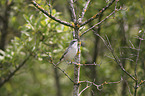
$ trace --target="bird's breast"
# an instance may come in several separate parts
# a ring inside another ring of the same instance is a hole
[[[67,53],[65,57],[65,60],[71,61],[75,56],[77,54],[77,50],[79,50],[75,47],[71,47]]]

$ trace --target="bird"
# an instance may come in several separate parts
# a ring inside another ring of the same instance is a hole
[[[73,39],[70,43],[69,46],[64,53],[60,59],[60,61],[65,60],[66,61],[70,61],[68,62],[72,61],[72,60],[76,55],[78,51],[78,40],[77,39]]]

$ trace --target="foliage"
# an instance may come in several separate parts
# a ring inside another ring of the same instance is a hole
[[[5,51],[0,50],[0,79],[1,81],[5,78],[16,69],[25,59],[26,61],[23,67],[21,67],[7,83],[1,87],[0,91],[0,95],[5,96],[11,95],[12,96],[52,96],[56,95],[56,90],[55,67],[49,61],[51,56],[54,63],[58,62],[65,49],[68,45],[72,38],[72,34],[73,30],[67,27],[56,22],[48,17],[38,10],[34,9],[34,7],[29,1],[17,0],[12,8],[9,19],[9,35],[6,37],[11,41],[6,47]],[[137,52],[139,52],[139,57],[137,70],[138,76],[138,83],[141,83],[141,80],[144,80],[145,73],[144,60],[145,54],[144,47],[144,40],[143,36],[145,31],[144,26],[145,17],[144,12],[144,8],[143,4],[145,3],[143,0],[139,1],[136,0],[130,1],[123,0],[118,2],[117,5],[118,9],[121,6],[123,10],[116,12],[113,16],[109,18],[101,24],[101,29],[100,34],[103,38],[107,37],[115,53],[121,61],[126,63],[124,67],[130,74],[134,76],[134,72],[137,56]],[[97,78],[94,78],[95,83],[102,84],[106,81],[106,82],[110,82],[119,81],[122,76],[127,82],[126,96],[130,95],[129,88],[132,94],[134,91],[134,83],[132,79],[128,77],[118,66],[114,60],[114,58],[110,52],[103,43],[101,39],[99,39],[98,48],[98,56],[96,59],[96,63],[101,65],[99,66],[94,66],[97,74]],[[95,36],[92,30],[87,33],[81,39],[82,43],[81,52],[82,50],[81,59],[81,64],[88,63],[92,62],[95,46]],[[43,8],[49,12],[52,11],[51,14],[56,17],[69,22],[69,11],[67,10],[68,6],[66,1],[61,0],[53,2],[51,8],[47,5],[45,0],[36,0]],[[104,84],[101,91],[97,91],[98,95],[108,96],[106,95],[121,96],[123,82],[122,82],[118,84]],[[91,17],[110,2],[110,0],[97,0],[99,1],[92,0],[89,7],[83,20],[84,21]],[[58,74],[60,81],[60,85],[62,90],[62,96],[71,96],[73,88],[73,84],[63,73],[59,71]],[[93,74],[89,67],[83,66],[81,68],[80,79],[81,81],[86,80],[91,81],[91,74]],[[73,79],[73,65],[68,65],[63,63],[58,66],[66,71],[65,72]],[[86,2],[85,0],[79,0],[76,4],[75,8],[77,8],[77,17],[81,12]],[[115,4],[102,14],[102,20],[115,9]],[[81,33],[83,33],[87,29],[98,22],[98,20],[95,20],[82,28]],[[91,96],[94,90],[92,88],[85,90],[83,96]],[[144,92],[144,84],[138,89],[138,95],[143,96]],[[80,90],[83,90],[88,84],[80,84]],[[3,0],[0,3],[2,9],[5,3]],[[140,49],[139,47],[140,39],[142,41]],[[14,34],[19,34],[16,36],[10,36]],[[51,3],[53,1],[46,0]],[[64,6],[60,6],[62,2]],[[56,10],[61,11],[62,12],[56,12]],[[125,45],[123,41],[125,37]],[[2,10],[0,10],[2,15]],[[57,10],[52,9],[54,8]],[[13,37],[13,39],[10,38]]]
[[[1,64],[2,69],[0,71],[1,78],[3,78],[16,69],[26,56],[31,55],[30,59],[28,60],[26,65],[22,69],[21,71],[17,72],[18,76],[17,74],[12,81],[14,83],[7,83],[6,86],[1,89],[1,95],[6,95],[10,94],[15,95],[29,95],[31,96],[36,94],[38,95],[42,95],[43,93],[42,89],[47,92],[49,92],[40,87],[42,87],[47,86],[44,88],[48,89],[46,88],[54,85],[47,84],[54,81],[52,76],[54,75],[50,75],[48,74],[53,74],[53,68],[49,63],[48,56],[49,56],[53,57],[55,62],[58,62],[59,59],[64,50],[68,44],[67,42],[69,42],[71,38],[71,30],[68,29],[68,27],[63,26],[48,18],[40,12],[38,13],[39,17],[33,17],[35,16],[30,14],[30,16],[23,14],[25,15],[23,15],[27,23],[24,25],[20,27],[21,32],[21,36],[19,37],[15,37],[7,47],[5,52],[1,50],[2,57],[1,55],[1,60],[2,66]],[[58,18],[60,13],[59,13],[54,10],[52,10],[52,14],[56,16]],[[35,85],[35,81],[36,82],[39,81],[41,82],[40,83]],[[27,87],[33,90],[28,92]],[[52,89],[51,91],[50,89],[50,94],[54,94]],[[20,85],[24,86],[23,87],[19,89]],[[67,45],[63,43],[66,41]],[[42,74],[41,71],[45,71]],[[48,75],[49,76],[49,81],[47,76]],[[25,80],[29,80],[26,83]],[[23,89],[23,92],[19,91]],[[31,91],[35,90],[34,93]],[[17,85],[18,81],[20,83]],[[42,78],[40,80],[38,78]],[[26,71],[26,73],[23,72]],[[40,90],[38,91],[36,91],[36,90]],[[35,78],[36,80],[33,79]]]

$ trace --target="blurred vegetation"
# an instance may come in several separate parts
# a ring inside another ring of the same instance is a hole
[[[0,40],[2,37],[3,24],[7,23],[6,38],[4,42],[4,47],[0,51],[0,83],[18,68],[18,70],[4,85],[0,86],[0,96],[72,96],[73,84],[63,73],[55,68],[49,61],[51,55],[53,62],[57,63],[59,59],[69,44],[73,37],[72,34],[73,30],[52,20],[45,15],[34,7],[29,0],[0,0]],[[118,12],[117,12],[101,24],[99,32],[100,35],[105,38],[107,36],[115,52],[120,59],[123,63],[126,70],[134,76],[134,72],[137,55],[137,50],[139,47],[140,38],[144,35],[145,29],[144,30],[145,22],[145,1],[143,0],[137,1],[139,0],[121,0],[116,4],[117,8],[121,7],[124,9]],[[82,66],[81,69],[80,80],[83,81],[87,80],[91,81],[95,80],[95,84],[101,84],[105,82],[117,82],[123,77],[126,82],[122,82],[117,84],[110,84],[104,85],[101,91],[98,91],[96,86],[94,90],[92,86],[82,93],[82,96],[130,96],[129,87],[132,95],[134,91],[134,83],[132,79],[122,72],[114,60],[110,52],[99,37],[96,37],[93,32],[94,31],[90,31],[81,38],[82,44],[81,51],[82,49],[81,59],[81,63],[93,63],[94,50],[97,50],[97,56],[94,60],[101,66],[93,66],[96,72],[92,74],[92,67],[88,66]],[[46,10],[50,13],[50,9],[47,3],[51,4],[52,11],[52,15],[65,21],[71,22],[70,10],[68,10],[68,2],[61,0],[37,0],[37,4],[38,3]],[[110,0],[92,0],[87,10],[84,20],[86,20],[98,12],[101,8],[105,7]],[[141,45],[137,70],[139,82],[142,80],[145,80],[145,59],[144,61],[145,53],[145,49],[144,40],[142,40]],[[71,78],[73,78],[73,65],[69,65],[64,63],[60,63],[59,67],[66,71]],[[87,0],[77,0],[76,7],[77,5],[77,14],[80,14],[86,1]],[[104,12],[101,18],[103,19],[113,11],[115,7],[114,3],[110,8]],[[97,23],[99,19],[97,19],[92,22],[84,27],[81,31],[81,33],[91,26]],[[145,89],[144,84],[138,89],[138,96],[144,96],[144,91]],[[86,84],[80,84],[80,90],[86,87]],[[9,22],[1,22],[6,18]],[[7,12],[8,18],[5,17],[5,12]],[[95,46],[97,39],[97,49]],[[93,74],[96,74],[96,76],[92,78]],[[6,10],[8,6],[11,9]],[[10,6],[8,5],[14,3]],[[22,67],[20,66],[22,63]]]

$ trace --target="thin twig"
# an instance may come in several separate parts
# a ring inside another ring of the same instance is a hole
[[[88,0],[84,8],[83,9],[81,16],[79,19],[79,23],[81,23],[83,19],[86,12],[88,6],[90,2],[90,0]]]
[[[53,66],[63,72],[70,80],[71,81],[74,83],[74,82],[70,77],[64,70],[57,66],[57,64],[55,64],[50,56],[49,55],[50,60],[49,61],[52,65],[53,63]]]
[[[92,65],[96,66],[96,65],[100,66],[100,64],[79,64],[82,66],[88,66]]]
[[[141,81],[138,86],[142,86],[140,85],[144,84],[145,80],[141,80]]]
[[[34,1],[32,1],[32,4],[43,13],[48,16],[48,17],[61,24],[71,27],[73,27],[72,24],[69,23],[65,21],[63,21],[53,16],[51,15],[53,14],[50,14],[46,11],[39,5]]]
[[[121,77],[121,80],[116,82],[106,82],[106,81],[103,83],[98,85],[93,82],[89,81],[79,81],[79,83],[89,83],[97,87],[97,89],[101,91],[103,89],[100,89],[101,86],[109,84],[115,84],[120,83],[123,79]]]
[[[97,89],[101,91],[103,89],[98,88],[101,87],[102,85],[103,84],[98,85],[93,82],[89,81],[79,81],[79,83],[89,83],[97,87]]]
[[[70,9],[72,13],[73,18],[73,22],[76,23],[76,19],[77,21],[76,17],[77,19],[76,14],[74,7],[73,3],[74,4],[73,0],[70,0]]]
[[[79,96],[87,89],[93,85],[91,83],[88,87],[88,85],[80,92],[78,96]]]
[[[46,1],[46,3],[49,7],[50,15],[52,15],[51,12],[52,14],[51,4],[50,3],[48,4],[47,0]]]
[[[107,19],[116,12],[115,10],[107,16],[105,17],[107,18],[105,18],[96,24],[94,25],[90,28],[81,34],[81,36],[82,36],[92,29],[98,25],[99,25]],[[117,11],[121,10],[121,8],[117,10]]]
[[[115,10],[117,10],[117,4],[119,0],[116,0],[115,5]],[[112,17],[115,17],[115,13],[114,16]]]
[[[102,10],[97,14],[96,14],[89,19],[84,22],[80,25],[81,27],[87,24],[95,19],[99,17],[100,13],[101,14],[112,5],[115,0],[112,0],[106,7],[102,8]]]
[[[0,87],[1,87],[12,78],[19,69],[29,60],[30,55],[29,55],[23,60],[24,61],[20,63],[16,68],[16,69],[11,72],[10,73],[8,76],[1,80],[3,81],[0,81]]]
[[[132,96],[132,95],[128,82],[125,80],[124,80],[127,85],[129,93],[130,93],[130,96]]]
[[[138,47],[139,50],[137,50],[137,56],[135,66],[135,71],[134,69],[135,74],[135,78],[136,78],[134,90],[135,90],[134,96],[138,95],[137,94],[138,82],[137,72],[137,68],[139,57],[140,47],[141,49],[141,45],[142,41],[141,43],[142,40],[140,38],[139,45],[139,49]],[[143,39],[144,35],[145,31],[142,36]]]
[[[96,66],[96,65],[100,66],[101,64],[102,63],[98,64],[97,65],[94,61],[94,64],[79,64],[75,62],[72,62],[73,64],[83,66],[90,66],[91,65]],[[60,63],[59,61],[58,65]]]
[[[115,53],[107,37],[108,43],[103,39],[104,38],[99,35],[100,34],[94,33],[98,36],[99,36],[104,43],[105,45],[109,50],[112,54],[114,58],[114,60],[119,66],[123,72],[124,72],[135,81],[136,81],[136,78],[126,71],[122,65],[121,61],[120,60],[116,54]]]
[[[108,47],[110,50],[110,51],[112,54],[114,58],[114,59],[118,65],[119,65],[122,70],[123,71],[135,81],[136,81],[136,78],[126,71],[122,65],[121,61],[115,53],[113,49],[107,36],[106,36],[108,43]]]

